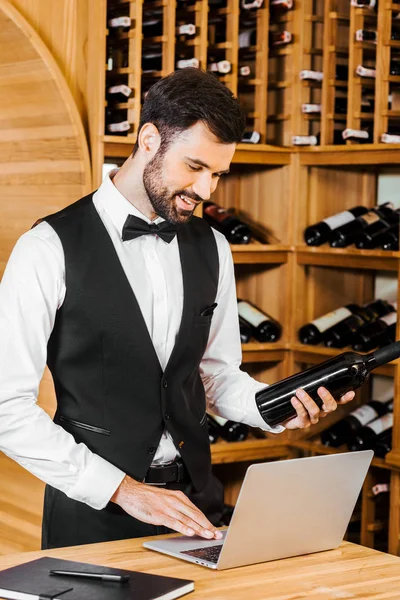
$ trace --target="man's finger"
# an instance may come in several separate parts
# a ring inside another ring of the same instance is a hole
[[[314,424],[318,423],[320,411],[319,407],[317,405],[311,397],[302,389],[298,389],[296,392],[297,397],[301,402],[308,413],[310,422]]]
[[[306,428],[311,425],[308,413],[301,401],[296,397],[292,397],[291,400],[292,405],[296,410],[299,428]]]
[[[354,399],[355,396],[355,392],[354,391],[350,391],[340,398],[339,402],[340,404],[344,404]]]

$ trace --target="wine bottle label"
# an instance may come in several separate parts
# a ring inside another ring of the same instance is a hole
[[[300,135],[302,136],[292,136],[292,144],[296,146],[313,146],[317,145],[318,141],[317,137],[312,135],[310,136],[304,136]]]
[[[300,71],[299,76],[300,80],[309,80],[322,81],[323,79],[323,72],[319,71],[307,70],[304,70]]]
[[[320,113],[321,111],[321,105],[319,104],[313,104],[303,103],[301,107],[302,114],[303,113]]]
[[[113,123],[107,124],[107,130],[111,132],[121,132],[128,131],[130,128],[130,123],[127,121],[123,121],[118,123]]]
[[[199,68],[199,60],[196,58],[192,58],[190,59],[184,59],[177,61],[177,65],[176,63],[177,68],[181,69],[189,67]]]
[[[369,139],[369,134],[367,131],[359,130],[348,128],[346,128],[342,133],[342,135],[343,139],[347,139],[351,137],[359,139]]]
[[[196,32],[196,28],[194,24],[184,24],[182,25],[177,27],[177,33],[181,35],[194,35]]]
[[[364,405],[356,409],[355,411],[351,412],[351,416],[355,417],[359,422],[361,426],[363,426],[370,422],[374,420],[378,417],[378,413],[373,407],[368,405]]]
[[[239,68],[239,75],[244,76],[249,76],[251,72],[251,70],[249,66],[245,65]]]
[[[380,220],[380,217],[374,212],[368,212],[360,217],[361,219],[367,223],[367,225],[370,225]]]
[[[336,215],[323,219],[323,222],[329,226],[331,230],[333,230],[354,220],[355,220],[355,216],[349,211],[344,211]]]
[[[260,133],[256,131],[251,131],[253,132],[245,132],[241,141],[241,142],[246,143],[250,143],[257,144],[260,140]]]
[[[109,28],[110,27],[114,28],[121,27],[130,27],[131,25],[131,21],[130,17],[126,16],[120,16],[122,17],[113,18],[108,21]]]
[[[111,56],[110,55],[107,61],[107,70],[109,71],[113,70],[113,57]]]
[[[376,43],[377,41],[377,31],[360,29],[356,31],[355,37],[356,41],[368,41]]]
[[[379,320],[383,321],[387,326],[389,326],[397,322],[397,312],[392,312],[380,318]]]
[[[228,420],[219,416],[212,414],[211,416],[220,426],[224,426],[227,422]]]
[[[225,74],[229,73],[231,69],[231,65],[230,61],[224,60],[218,62],[209,64],[208,69],[213,72],[218,72],[224,74]]]
[[[239,35],[239,48],[245,48],[251,46],[251,38],[254,30],[249,29],[251,30],[246,30],[241,32]]]
[[[272,45],[280,45],[290,43],[292,40],[292,34],[288,31],[284,31],[279,33],[274,34],[273,33],[271,37],[272,39]]]
[[[322,333],[339,322],[352,315],[351,311],[345,307],[341,307],[327,314],[310,322],[320,331],[318,332]]]
[[[375,78],[376,76],[376,69],[370,68],[365,67],[361,65],[358,65],[356,69],[356,74],[357,74],[362,77]]]
[[[254,327],[258,327],[262,322],[270,320],[267,315],[263,314],[256,308],[246,302],[242,301],[238,303],[238,310],[239,316],[243,318]]]
[[[396,135],[385,133],[381,135],[381,142],[391,144],[400,144],[400,135]]]
[[[293,5],[293,0],[270,0],[270,6],[275,6],[287,9],[289,10],[292,9]]]
[[[388,483],[377,483],[379,484],[375,484],[371,489],[373,495],[375,496],[381,494],[379,493],[389,492],[390,488],[390,484]]]
[[[358,0],[351,0],[351,6],[362,8],[366,7],[367,8],[375,8],[376,6],[376,0],[364,0],[366,1]]]
[[[131,96],[132,90],[129,86],[122,84],[120,85],[112,86],[107,89],[109,90],[107,90],[109,94],[118,94],[118,93],[122,94],[127,97]]]
[[[393,414],[394,413],[390,412],[368,424],[368,428],[369,428],[377,435],[388,429],[393,426]]]

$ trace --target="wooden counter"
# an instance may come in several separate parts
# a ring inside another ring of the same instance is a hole
[[[74,547],[42,552],[21,553],[0,557],[0,570],[46,555],[157,574],[191,579],[195,580],[195,591],[184,597],[218,600],[322,600],[355,599],[359,600],[376,599],[400,599],[400,558],[364,547],[345,542],[335,550],[222,571],[215,571],[143,549],[142,543],[146,538]]]

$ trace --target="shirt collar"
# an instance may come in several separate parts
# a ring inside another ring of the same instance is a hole
[[[153,222],[148,218],[124,197],[115,186],[112,181],[113,176],[117,173],[118,169],[115,169],[107,174],[97,191],[95,192],[96,198],[96,202],[105,210],[122,238],[122,230],[128,215],[133,215],[143,220],[147,223],[160,223],[165,220],[161,217],[157,217]]]

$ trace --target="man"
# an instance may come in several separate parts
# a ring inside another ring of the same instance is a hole
[[[241,355],[232,257],[225,238],[192,213],[197,205],[212,195],[221,176],[226,174],[243,131],[243,118],[236,99],[215,77],[192,68],[176,72],[154,85],[146,96],[134,152],[118,172],[106,178],[97,192],[46,218],[20,238],[10,258],[0,290],[0,347],[3,369],[0,386],[0,449],[46,482],[43,533],[43,548],[158,534],[170,529],[211,539],[221,537],[216,528],[223,504],[222,485],[212,476],[205,406],[222,416],[280,433],[284,427],[269,428],[257,411],[254,394],[265,386],[239,370]],[[335,400],[322,387],[323,411],[302,390],[292,401],[298,415],[284,425],[289,429],[307,427],[337,407]],[[36,404],[37,391],[46,360],[53,375],[57,398],[57,409],[53,423]],[[350,391],[341,402],[353,399]]]

